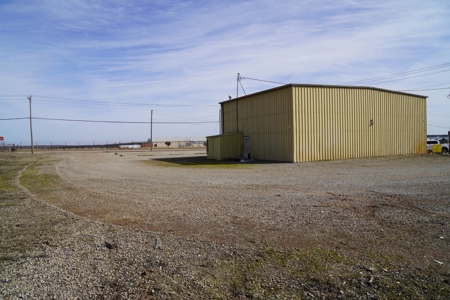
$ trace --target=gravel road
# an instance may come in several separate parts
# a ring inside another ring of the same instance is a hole
[[[68,152],[37,153],[37,160],[24,171],[37,170],[36,176],[47,179],[41,188],[23,181],[23,205],[1,209],[5,244],[20,226],[46,225],[42,237],[33,237],[33,247],[26,246],[26,251],[9,250],[1,261],[3,283],[0,294],[4,299],[37,298],[60,299],[196,299],[200,298],[313,299],[386,299],[411,297],[417,299],[446,299],[450,294],[450,157],[437,155],[404,156],[297,163],[237,162],[215,165],[203,164],[204,149],[187,150]]]

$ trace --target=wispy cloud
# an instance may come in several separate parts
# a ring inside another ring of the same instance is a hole
[[[250,77],[280,82],[337,84],[412,70],[448,62],[450,55],[449,19],[450,3],[442,1],[305,1],[235,1],[57,1],[9,1],[0,4],[0,95],[38,95],[112,102],[213,105],[236,93],[236,73]],[[68,107],[62,103],[40,102],[36,99],[36,114],[47,117],[65,116],[74,118],[147,120],[151,107],[143,108],[131,105],[127,108],[107,105],[101,109],[84,104]],[[178,118],[202,119],[206,115],[216,116],[219,106],[164,107],[155,107],[155,117],[159,113]],[[450,72],[400,81],[386,82],[379,87],[395,89],[411,89],[450,81]],[[201,136],[215,134],[209,126],[160,127],[160,136]],[[450,104],[446,96],[450,91],[443,90],[429,94],[428,113],[450,108]],[[0,111],[0,119],[27,112],[26,99],[16,104],[0,101],[2,107],[9,107]],[[62,124],[48,129],[42,138],[60,140],[69,127]],[[243,82],[246,92],[250,93],[273,87],[266,83],[248,80]],[[145,139],[148,134],[146,129],[126,129],[123,138]],[[87,139],[101,139],[109,127],[98,125],[99,130],[90,134],[78,133]],[[430,117],[428,123],[442,127],[450,126],[448,119]],[[79,139],[76,128],[82,128],[81,123],[70,124],[74,139]],[[8,135],[25,140],[17,130],[8,127]],[[438,127],[429,127],[429,133],[446,131]],[[10,124],[2,121],[0,125],[3,131]]]

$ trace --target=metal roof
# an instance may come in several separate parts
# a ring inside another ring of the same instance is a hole
[[[312,87],[333,88],[337,88],[360,89],[365,89],[374,90],[393,93],[424,98],[425,99],[429,97],[427,96],[409,93],[398,91],[367,86],[356,86],[334,85],[312,84],[294,84],[290,83],[292,84],[287,84],[285,85],[254,93],[238,97],[239,98],[234,98],[224,101],[218,103],[221,104],[229,102],[234,101],[237,99],[242,99],[246,97],[255,95],[279,89],[281,89],[289,87]]]

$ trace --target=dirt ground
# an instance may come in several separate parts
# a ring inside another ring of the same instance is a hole
[[[145,294],[147,298],[213,298],[270,298],[329,299],[337,298],[358,299],[447,299],[450,295],[450,156],[432,155],[401,156],[298,163],[294,164],[261,162],[243,163],[235,161],[223,162],[205,161],[205,149],[152,151],[66,151],[35,153],[36,159],[25,169],[34,179],[20,181],[34,198],[82,218],[86,222],[94,221],[181,239],[224,246],[222,250],[237,246],[242,252],[242,271],[250,277],[228,283],[233,287],[223,291],[217,288],[214,293],[188,295],[186,291],[173,294]],[[272,286],[267,282],[271,276],[279,278],[287,294],[269,292]],[[266,267],[249,267],[249,260],[259,256],[262,248]],[[217,280],[221,275],[214,273]]]
[[[157,152],[87,153],[77,153],[54,155],[58,161],[41,168],[41,172],[58,175],[60,188],[52,193],[50,203],[79,215],[104,222],[192,238],[211,240],[229,243],[270,240],[287,247],[300,247],[311,239],[327,241],[338,239],[346,241],[363,236],[374,241],[395,236],[402,240],[398,245],[403,245],[420,231],[426,238],[432,230],[434,236],[439,236],[449,216],[450,176],[450,158],[435,156],[377,158],[293,164],[261,163],[244,164],[237,162],[214,165],[204,164],[202,158],[192,159],[189,165],[183,164],[189,160],[183,158],[201,156],[201,150],[186,151]]]

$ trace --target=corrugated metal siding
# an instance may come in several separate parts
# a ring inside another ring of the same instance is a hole
[[[293,107],[291,86],[288,86],[284,88],[248,96],[238,100],[238,116],[239,124],[236,126],[236,101],[230,101],[222,104],[222,108],[224,112],[224,133],[229,133],[236,131],[236,127],[246,136],[250,136],[250,151],[251,157],[257,159],[281,161],[294,161],[293,126]]]
[[[234,158],[237,156],[242,156],[242,152],[243,138],[242,132],[234,133],[207,137],[208,148],[207,149],[207,159],[215,159],[219,160],[224,159]]]
[[[297,87],[293,88],[293,116],[295,125],[294,136],[295,161],[306,161],[340,159],[346,158],[393,155],[420,153],[426,153],[426,99],[421,97],[369,89],[318,87]],[[373,125],[369,125],[371,120],[375,121]]]
[[[223,125],[223,134],[234,133],[238,132],[237,128],[236,117],[236,101],[229,101],[231,102],[224,103],[221,108],[223,120],[222,119]]]

